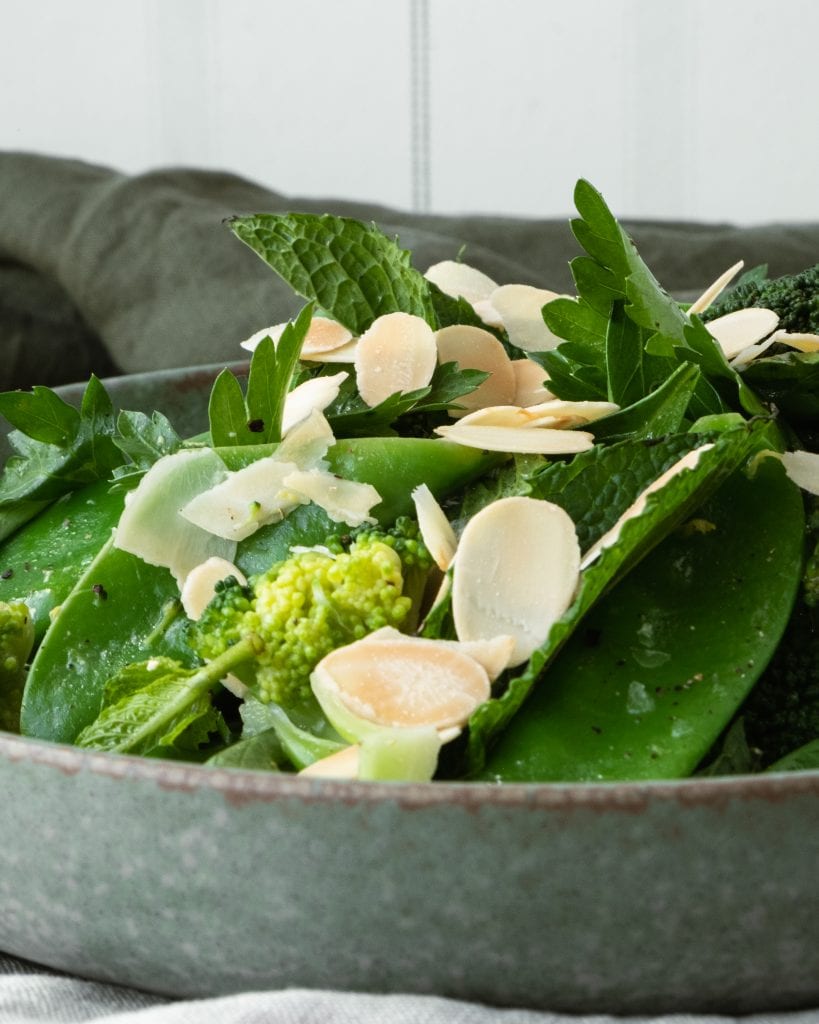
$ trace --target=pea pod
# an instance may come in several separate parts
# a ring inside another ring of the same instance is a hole
[[[104,683],[126,664],[161,654],[191,664],[191,653],[184,643],[184,616],[173,617],[173,609],[178,603],[178,587],[168,569],[147,564],[132,554],[115,548],[109,539],[79,579],[49,629],[32,664],[24,693],[21,715],[22,734],[67,743],[98,715]]]
[[[480,778],[502,781],[585,781],[684,777],[691,774],[745,698],[776,647],[787,622],[800,577],[805,519],[800,493],[772,460],[764,461],[753,479],[735,473],[685,527],[669,537],[590,612],[492,750]]]
[[[50,506],[35,519],[0,546],[0,600],[25,602],[32,613],[36,643],[41,639],[50,621],[50,614],[67,596],[82,573],[108,538],[122,510],[125,493],[111,490],[109,482],[97,482],[63,497]]]

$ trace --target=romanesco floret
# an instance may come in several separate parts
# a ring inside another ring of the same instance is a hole
[[[23,603],[0,602],[0,730],[18,732],[21,700],[26,674],[26,663],[34,644],[34,626],[30,609]]]
[[[819,333],[819,263],[799,273],[784,276],[770,280],[740,282],[710,307],[702,318],[707,321],[737,310],[750,307],[762,307],[774,310],[779,316],[779,328],[791,333]]]
[[[251,580],[245,588],[232,578],[221,584],[211,604],[192,630],[189,643],[208,662],[235,649],[238,663],[247,662],[252,666],[252,684],[255,694],[264,702],[274,701],[289,709],[311,699],[309,676],[316,664],[334,648],[352,642],[384,626],[412,628],[419,592],[414,576],[427,574],[432,562],[427,550],[404,522],[391,533],[371,530],[332,539],[321,549],[298,551]]]

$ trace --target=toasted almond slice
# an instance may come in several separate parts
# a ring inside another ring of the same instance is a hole
[[[496,282],[480,271],[464,263],[451,260],[445,260],[430,266],[424,275],[446,294],[454,298],[462,297],[471,304],[488,299],[497,286]]]
[[[779,330],[774,333],[771,340],[778,343],[786,345],[805,353],[819,351],[819,335],[815,334],[794,332],[788,332],[784,330]]]
[[[464,325],[454,325],[439,330],[435,335],[439,363],[456,362],[461,369],[477,369],[487,372],[491,375],[473,391],[457,398],[457,404],[467,411],[490,405],[512,402],[515,389],[515,377],[510,360],[503,346],[495,336],[479,327]],[[462,411],[453,409],[452,416],[464,415]]]
[[[288,474],[283,480],[283,487],[303,499],[312,501],[323,509],[334,522],[342,522],[351,527],[356,527],[366,523],[376,523],[376,519],[370,515],[371,509],[380,502],[381,496],[372,485],[340,478],[331,473],[314,468],[306,471],[296,469]]]
[[[349,376],[345,370],[331,376],[320,376],[304,381],[287,394],[282,417],[281,433],[284,437],[298,423],[308,417],[313,410],[324,411],[337,397],[342,383]]]
[[[454,563],[452,606],[457,637],[462,641],[486,640],[503,635],[513,636],[515,644],[509,664],[513,666],[523,663],[545,640],[553,624],[568,608],[577,586],[580,554],[574,523],[562,508],[549,502],[523,497],[511,497],[492,502],[469,520],[461,537]]]
[[[797,486],[813,495],[819,495],[819,454],[805,451],[785,452],[779,456],[785,468],[787,475]]]
[[[524,358],[511,361],[516,383],[513,404],[524,407],[541,403],[555,397],[546,386],[549,378],[545,370],[533,360],[528,358]]]
[[[704,453],[715,446],[709,443],[688,452],[647,486],[607,532],[582,556],[581,569],[585,569],[606,549],[614,545],[618,540],[624,524],[631,519],[638,517],[644,512],[648,496],[661,489],[675,476],[684,471],[694,469]]]
[[[592,448],[595,440],[590,433],[573,430],[508,426],[476,426],[459,424],[436,428],[436,432],[447,439],[464,446],[489,451],[526,454],[572,454]]]
[[[474,659],[485,669],[491,682],[495,680],[508,666],[515,644],[514,636],[500,635],[490,639],[473,641],[445,640],[428,641],[436,644],[454,648]],[[375,643],[405,639],[407,635],[392,627],[386,625],[363,638],[361,643]]]
[[[441,571],[446,571],[454,556],[457,545],[457,539],[453,529],[441,507],[426,484],[421,484],[412,491],[412,495],[419,527],[423,541]]]
[[[774,311],[760,307],[750,307],[732,312],[708,322],[706,326],[709,332],[717,341],[727,359],[733,358],[750,345],[757,343],[774,331],[778,323],[779,317]]]
[[[359,340],[355,338],[342,346],[335,349],[313,354],[302,354],[301,358],[306,362],[313,362],[325,364],[353,364],[355,361],[355,356]]]
[[[355,743],[320,759],[300,771],[298,775],[306,777],[336,779],[358,779],[360,752],[360,746]]]
[[[330,425],[320,409],[313,409],[309,414],[290,428],[275,452],[273,457],[281,461],[296,463],[300,469],[310,469],[316,467],[325,468],[324,457],[335,439]]]
[[[601,401],[569,401],[555,398],[539,404],[527,407],[525,411],[529,420],[529,426],[555,426],[566,429],[596,420],[619,411],[619,404]]]
[[[349,343],[353,336],[349,330],[337,321],[322,316],[313,316],[302,346],[301,353],[303,357],[331,351]],[[263,329],[254,333],[251,337],[240,343],[241,347],[252,352],[265,337],[269,336],[277,344],[288,324],[284,322]]]
[[[499,287],[492,294],[489,300],[500,316],[512,344],[525,351],[540,352],[555,348],[562,340],[552,333],[543,321],[542,310],[543,306],[560,296],[555,292],[526,285],[512,284]]]
[[[336,708],[341,704],[343,711],[367,723],[392,727],[430,727],[439,730],[462,726],[477,706],[490,696],[490,683],[486,671],[475,659],[455,648],[430,640],[403,636],[375,642],[364,640],[336,649],[319,662],[311,677],[313,689],[320,703],[338,729]]]
[[[500,405],[496,406],[488,406],[474,411],[462,417],[458,423],[459,427],[479,426],[484,427],[505,427],[510,428],[515,427],[522,428],[531,426],[531,420],[526,409],[516,405]]]
[[[430,382],[437,363],[437,350],[434,333],[427,323],[420,317],[402,312],[394,312],[377,318],[366,332],[359,338],[355,359],[355,365],[359,392],[363,400],[372,408],[396,392],[408,392],[425,386]]]
[[[691,305],[688,310],[688,314],[699,314],[707,310],[730,282],[744,266],[744,261],[740,260],[718,277]]]
[[[232,575],[243,587],[248,582],[242,573],[232,562],[217,556],[212,556],[192,569],[185,578],[181,588],[180,598],[184,610],[188,618],[195,621],[199,619],[207,606],[214,597],[216,584]]]

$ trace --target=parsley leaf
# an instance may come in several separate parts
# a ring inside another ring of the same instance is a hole
[[[8,442],[14,453],[7,462],[0,478],[0,541],[38,513],[45,505],[84,484],[107,478],[115,467],[121,465],[124,457],[114,441],[115,429],[113,404],[101,381],[93,375],[84,392],[79,410],[73,408],[48,388],[38,387],[29,393],[17,391],[0,394],[0,412],[16,427],[8,434]]]

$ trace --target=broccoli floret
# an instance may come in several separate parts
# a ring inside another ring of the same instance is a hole
[[[23,603],[12,603],[0,602],[0,730],[19,732],[19,720],[23,689],[26,677],[26,664],[34,644],[34,625],[30,609]]]
[[[750,307],[762,307],[774,310],[779,316],[779,328],[792,333],[819,333],[819,263],[797,274],[787,275],[771,280],[741,282],[729,291],[703,314],[703,319],[707,321],[737,310]]]
[[[295,708],[311,700],[310,674],[317,663],[334,648],[352,642],[386,625],[410,630],[414,624],[423,587],[433,561],[417,534],[417,527],[402,519],[392,531],[366,530],[329,540],[323,549],[299,550],[242,586],[233,577],[225,581],[191,632],[188,643],[207,662],[218,661],[223,670],[247,665],[254,693],[264,702],[274,701],[286,708]]]

